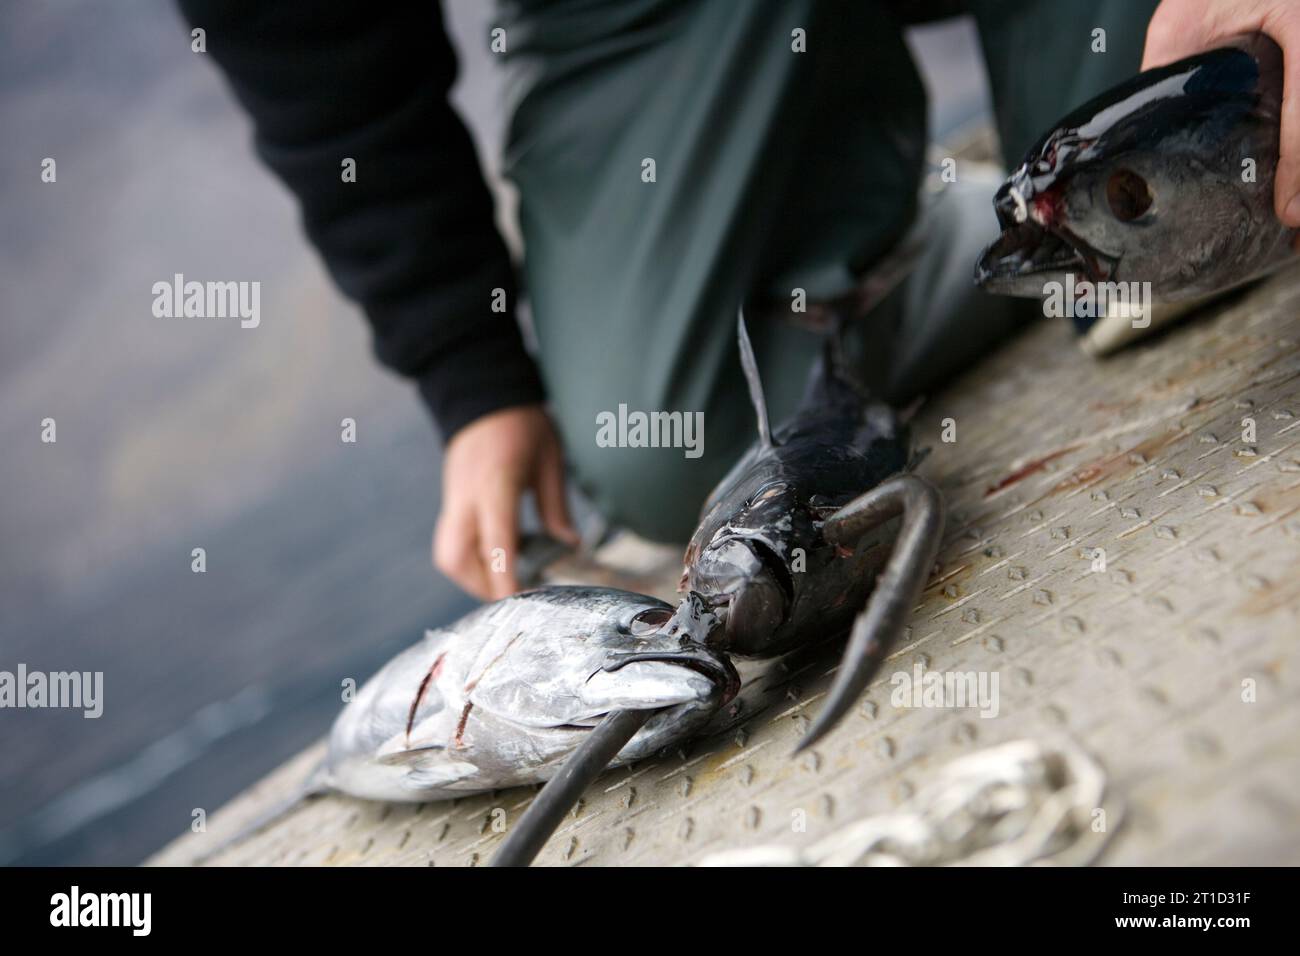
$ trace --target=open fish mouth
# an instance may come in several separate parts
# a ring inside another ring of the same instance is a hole
[[[601,669],[605,673],[618,671],[630,664],[640,662],[655,662],[672,664],[692,670],[710,679],[721,695],[720,707],[730,702],[739,693],[741,681],[735,668],[727,655],[688,638],[682,640],[680,648],[676,650],[660,650],[631,652],[614,655]]]
[[[1119,259],[1095,248],[1063,229],[1050,229],[1029,218],[1025,222],[1008,225],[999,236],[981,255],[976,265],[974,278],[977,285],[989,291],[1016,294],[1035,294],[1022,280],[1043,276],[1077,273],[1094,282],[1108,281],[1114,274]]]

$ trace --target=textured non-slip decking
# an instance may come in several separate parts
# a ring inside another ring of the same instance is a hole
[[[934,449],[921,470],[944,490],[951,508],[939,569],[914,616],[911,631],[851,716],[812,752],[793,758],[791,748],[822,701],[835,648],[767,679],[763,697],[723,732],[677,753],[605,774],[543,852],[539,864],[683,864],[717,851],[764,843],[809,844],[856,818],[893,809],[952,759],[1003,741],[1067,735],[1097,758],[1126,814],[1100,862],[1119,864],[1299,863],[1300,855],[1300,682],[1296,649],[1300,634],[1300,270],[1293,270],[1194,320],[1100,363],[1081,354],[1063,323],[1042,323],[929,402],[918,421],[920,442]],[[384,806],[332,795],[303,806],[249,841],[215,858],[221,864],[471,865],[485,863],[534,792],[514,790],[425,806]],[[986,720],[970,709],[903,709],[890,705],[890,676],[919,662],[933,670],[998,672],[1000,714]],[[291,789],[317,758],[308,750],[212,817],[207,834],[185,834],[151,861],[182,864]],[[679,571],[676,554],[626,547],[608,559],[641,564],[619,580],[635,588],[670,592]],[[956,442],[940,441],[940,421],[956,420]],[[806,812],[807,833],[791,831],[795,810]],[[1243,441],[1244,419],[1254,421],[1255,444]]]

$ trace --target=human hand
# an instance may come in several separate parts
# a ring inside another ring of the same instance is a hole
[[[542,522],[551,535],[572,545],[578,541],[566,505],[562,448],[549,418],[539,405],[506,408],[481,417],[457,432],[447,446],[443,469],[443,499],[433,538],[433,564],[463,589],[484,600],[499,599],[518,590],[515,562],[518,545],[518,509],[520,497],[529,490],[534,494]]]
[[[1295,0],[1162,0],[1148,27],[1142,69],[1157,67],[1212,48],[1233,37],[1256,32],[1267,34],[1282,48],[1284,59],[1284,93],[1281,121],[1280,157],[1275,178],[1275,208],[1278,218],[1287,226],[1300,228],[1300,3]]]

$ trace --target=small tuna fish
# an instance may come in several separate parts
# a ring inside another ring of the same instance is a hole
[[[1184,302],[1221,292],[1264,274],[1291,258],[1296,231],[1283,226],[1274,213],[1274,177],[1279,154],[1279,129],[1283,82],[1281,50],[1269,38],[1256,34],[1237,43],[1139,74],[1069,114],[1039,141],[998,191],[993,202],[1003,234],[982,254],[975,271],[976,282],[989,292],[1025,296],[1044,296],[1047,282],[1065,283],[1067,273],[1094,282],[1149,282],[1153,302]]]
[[[524,592],[482,607],[445,628],[428,631],[422,641],[393,658],[363,686],[334,722],[325,759],[294,791],[230,833],[213,831],[215,842],[192,861],[202,863],[264,828],[314,797],[335,791],[366,799],[396,802],[426,802],[550,780],[578,752],[595,755],[601,766],[632,762],[695,735],[739,691],[740,679],[726,655],[709,650],[671,626],[673,607],[654,598],[611,588],[551,586]]]
[[[735,672],[723,656],[683,650],[682,641],[659,630],[674,613],[669,605],[650,597],[609,588],[553,586],[525,592],[482,607],[447,628],[429,631],[422,641],[397,656],[367,682],[339,716],[332,730],[321,783],[354,796],[385,801],[428,801],[547,780],[611,710],[655,712],[618,754],[615,765],[636,760],[695,733],[737,688]]]

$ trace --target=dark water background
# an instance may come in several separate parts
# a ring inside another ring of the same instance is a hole
[[[290,198],[251,156],[249,126],[167,2],[17,1],[0,7],[0,600],[0,669],[104,671],[104,714],[96,721],[66,710],[0,710],[0,863],[136,863],[189,826],[193,809],[213,810],[324,732],[339,706],[342,679],[362,679],[424,629],[462,614],[471,603],[428,567],[429,532],[437,506],[439,465],[433,432],[412,391],[374,365],[361,317],[333,289],[302,237]],[[485,49],[491,5],[457,0],[445,5],[463,63],[456,101],[473,128],[490,177],[500,142],[499,78]],[[916,37],[937,102],[931,125],[948,130],[984,110],[983,81],[967,25],[930,28]],[[178,272],[197,280],[260,280],[262,326],[241,330],[235,320],[153,318],[151,285]],[[42,184],[39,165],[47,155],[58,162],[58,183]],[[343,417],[358,420],[358,444],[339,442]],[[40,443],[40,421],[57,420],[58,443]],[[207,551],[207,573],[190,572],[194,547]]]

